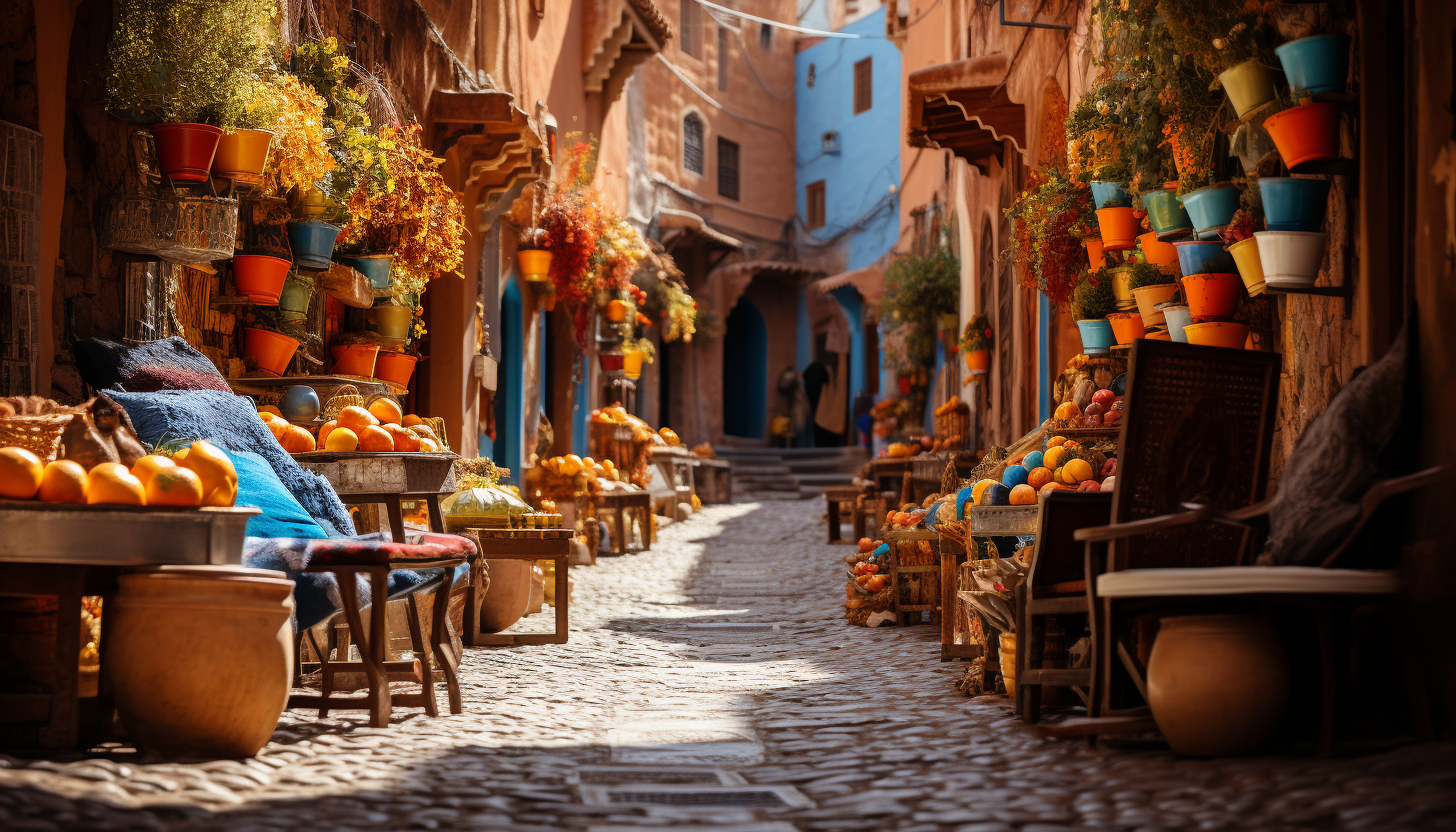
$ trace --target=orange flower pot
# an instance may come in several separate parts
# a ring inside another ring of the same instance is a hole
[[[1239,276],[1235,274],[1201,274],[1184,276],[1182,282],[1190,313],[1194,320],[1211,317],[1227,317],[1234,314],[1243,284]]]
[[[536,249],[517,251],[518,263],[523,279],[532,282],[544,282],[548,280],[552,256],[551,251]]]
[[[1138,240],[1147,262],[1159,266],[1177,263],[1177,248],[1170,243],[1158,241],[1157,232],[1150,232],[1140,236]]]
[[[1102,240],[1098,237],[1094,237],[1088,236],[1083,241],[1088,253],[1089,266],[1094,272],[1102,267],[1103,263],[1103,245]]]
[[[640,378],[646,355],[645,351],[635,350],[626,350],[623,355],[623,369],[627,379],[636,380]]]
[[[374,367],[374,377],[407,387],[414,371],[419,358],[409,354],[382,350],[378,352]]]
[[[379,353],[379,346],[372,344],[334,345],[330,351],[334,361],[332,372],[336,374],[366,377],[374,377],[376,360]]]
[[[1169,330],[1165,328],[1148,329],[1144,337],[1148,340],[1152,340],[1171,341],[1172,339]]]
[[[297,340],[282,334],[257,328],[245,328],[244,354],[252,358],[260,371],[267,375],[280,376],[286,369],[299,345]]]
[[[1117,312],[1108,315],[1107,319],[1111,325],[1115,337],[1118,344],[1129,344],[1134,340],[1144,336],[1145,330],[1141,315],[1135,312]]]
[[[210,125],[193,123],[161,123],[148,128],[153,136],[160,171],[162,175],[178,182],[207,182],[222,131]]]
[[[1339,157],[1339,133],[1340,111],[1336,103],[1312,102],[1290,108],[1267,118],[1264,123],[1286,166],[1292,169],[1305,162]]]
[[[991,359],[991,351],[988,347],[983,349],[967,352],[964,356],[969,372],[974,373],[983,373],[988,372]]]
[[[251,302],[258,305],[277,306],[291,263],[285,259],[263,255],[235,255],[233,259],[233,273],[235,289],[238,294],[247,295]]]
[[[213,173],[224,178],[261,176],[265,168],[273,133],[265,130],[242,129],[223,134],[219,139],[212,166]]]
[[[1136,247],[1139,229],[1139,225],[1134,209],[1130,207],[1097,208],[1100,235],[1104,251],[1131,250]]]
[[[1138,311],[1142,318],[1145,327],[1151,327],[1164,323],[1164,317],[1162,312],[1156,309],[1157,304],[1172,300],[1176,296],[1178,288],[1176,283],[1168,283],[1141,287],[1132,290]]]
[[[1245,348],[1250,329],[1245,325],[1234,322],[1219,321],[1190,324],[1184,328],[1189,343],[1199,345],[1240,349]]]

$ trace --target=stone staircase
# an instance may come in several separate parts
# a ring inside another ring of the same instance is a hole
[[[715,448],[718,457],[729,462],[732,467],[734,492],[739,495],[760,492],[777,492],[788,498],[808,499],[820,496],[825,487],[850,484],[856,472],[870,457],[867,448],[772,448],[758,440],[729,438]]]

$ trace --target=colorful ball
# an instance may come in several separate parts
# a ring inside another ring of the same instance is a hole
[[[1028,470],[1032,470],[1043,465],[1043,451],[1033,451],[1026,454],[1021,464]]]
[[[1028,475],[1028,469],[1020,465],[1009,465],[1004,472],[1002,479],[1002,484],[1011,487],[1026,483]]]

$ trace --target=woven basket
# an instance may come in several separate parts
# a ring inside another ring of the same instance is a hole
[[[452,451],[446,434],[445,421],[442,417],[435,416],[431,417],[422,417],[424,423],[430,427],[438,439],[441,446],[442,451],[447,452]]]
[[[30,451],[47,463],[58,458],[62,435],[71,421],[80,411],[72,411],[35,415],[13,416],[0,418],[0,447],[19,447]]]
[[[363,397],[355,386],[351,384],[344,384],[339,386],[325,404],[323,410],[322,415],[325,421],[336,420],[341,410],[346,407],[351,406],[363,407],[365,403]]]

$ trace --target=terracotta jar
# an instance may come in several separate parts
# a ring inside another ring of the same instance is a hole
[[[140,747],[172,754],[238,757],[255,755],[269,740],[286,705],[293,669],[293,581],[276,571],[233,566],[197,566],[148,568],[119,576],[119,593],[106,610],[108,634],[104,661],[119,714],[131,740]]]
[[[1212,615],[1163,618],[1148,664],[1147,684],[1149,703],[1158,726],[1175,754],[1194,756],[1218,756],[1248,753],[1261,748],[1272,736],[1284,712],[1289,688],[1288,662],[1278,633],[1268,620],[1260,616]]]
[[[532,588],[533,562],[519,560],[487,559],[486,563],[490,581],[481,601],[478,618],[482,632],[493,633],[500,632],[510,627],[525,615],[531,600]]]

